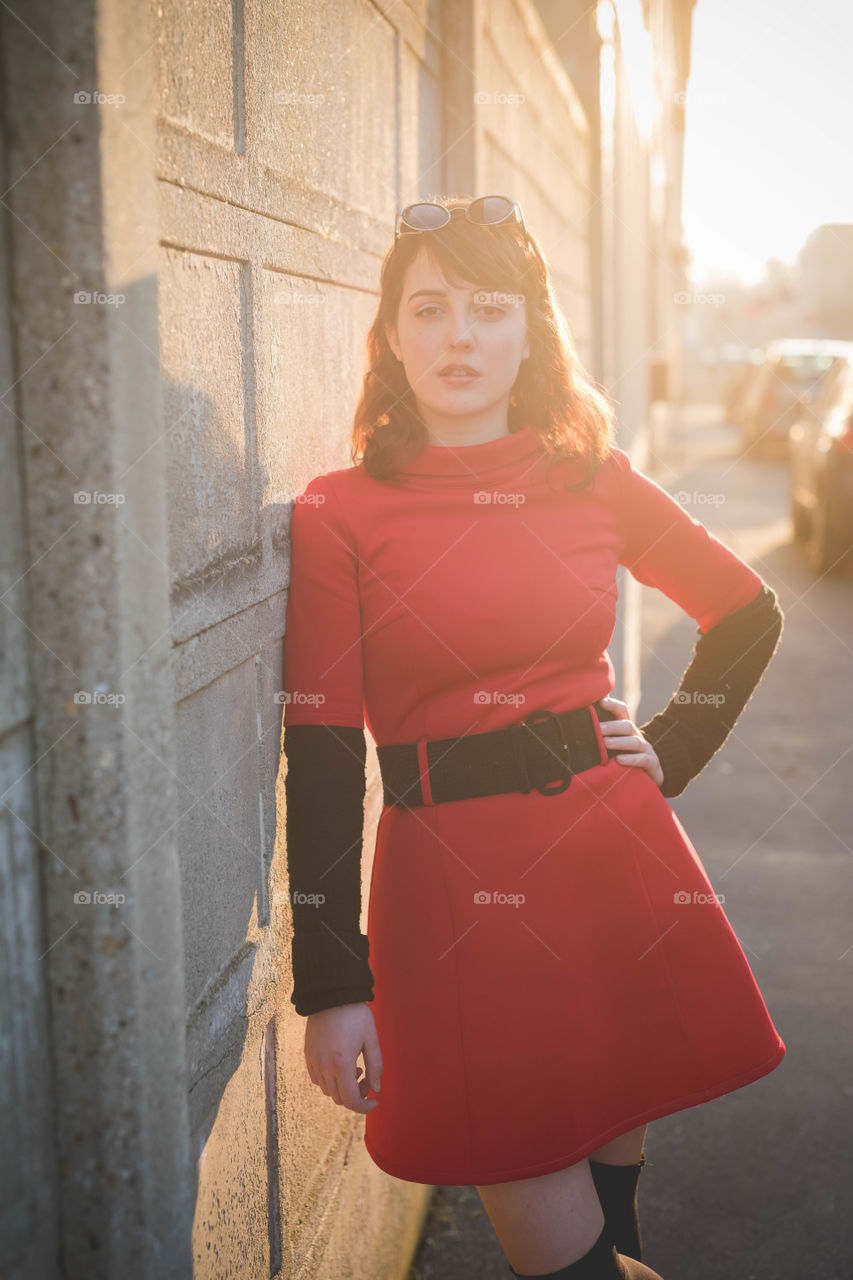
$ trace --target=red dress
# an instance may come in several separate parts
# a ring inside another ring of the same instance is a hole
[[[372,1005],[384,1066],[379,1105],[365,1116],[365,1144],[375,1164],[400,1179],[431,1184],[487,1184],[536,1176],[567,1167],[628,1129],[740,1088],[774,1069],[786,1053],[751,970],[690,839],[649,775],[607,759],[602,743],[602,764],[576,776],[567,790],[553,795],[516,792],[407,809],[384,805],[377,829],[366,924],[376,993]],[[614,628],[617,565],[668,594],[705,630],[758,595],[762,579],[615,449],[587,491],[566,492],[560,484],[581,477],[575,462],[548,462],[533,426],[494,441],[454,448],[427,445],[395,483],[376,481],[359,465],[312,479],[294,509],[292,572],[287,617],[285,723],[365,724],[378,745],[502,728],[539,707],[565,712],[611,693],[614,672],[606,650]]]

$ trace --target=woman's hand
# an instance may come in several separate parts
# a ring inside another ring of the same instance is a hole
[[[642,769],[647,772],[660,788],[663,783],[663,771],[658,757],[651,743],[646,740],[630,719],[627,704],[608,696],[600,700],[602,706],[619,717],[616,721],[600,721],[600,727],[606,748],[610,750],[617,750],[621,753],[613,757],[619,764]]]
[[[362,1002],[333,1007],[307,1016],[304,1052],[310,1079],[338,1104],[360,1113],[372,1111],[379,1103],[379,1098],[367,1099],[366,1095],[371,1089],[379,1093],[383,1065],[372,1011],[367,1003]],[[363,1054],[366,1070],[362,1080],[363,1069],[357,1064],[358,1054]]]

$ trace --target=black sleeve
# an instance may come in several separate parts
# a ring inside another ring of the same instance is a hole
[[[693,658],[683,675],[680,686],[664,710],[640,727],[640,731],[654,746],[664,773],[662,792],[667,797],[679,795],[722,745],[761,678],[775,651],[782,631],[783,615],[775,592],[763,583],[762,588],[754,600],[724,618],[704,634],[700,631]]]
[[[288,766],[285,780],[287,860],[293,920],[292,958],[294,985],[291,1001],[299,1014],[306,1015],[329,1007],[373,1000],[373,977],[368,964],[368,938],[359,931],[361,900],[361,861],[364,815],[366,744],[363,728],[320,724],[297,724],[284,727],[284,749]]]

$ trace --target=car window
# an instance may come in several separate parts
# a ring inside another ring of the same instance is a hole
[[[815,403],[822,402],[827,394],[832,394],[832,389],[836,384],[836,379],[839,363],[839,357],[828,356],[814,357],[809,366],[804,367],[798,376],[799,392],[802,397]]]
[[[849,416],[853,411],[853,362],[845,358],[839,361],[840,369],[840,374],[838,382],[838,399],[842,406],[845,414]]]
[[[837,399],[839,380],[842,362],[836,359],[831,366],[813,386],[810,398],[812,406],[818,413],[830,407]]]

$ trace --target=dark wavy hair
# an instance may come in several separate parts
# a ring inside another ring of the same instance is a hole
[[[524,295],[531,355],[523,361],[509,399],[508,426],[511,433],[528,423],[538,431],[549,458],[580,460],[585,466],[584,484],[588,484],[608,455],[615,433],[615,416],[609,399],[583,368],[576,353],[569,325],[554,295],[544,255],[535,237],[515,223],[481,227],[456,214],[446,226],[435,232],[401,235],[385,254],[380,273],[380,302],[367,338],[367,364],[351,436],[351,458],[377,479],[392,480],[399,468],[429,442],[427,427],[417,412],[414,393],[388,342],[384,326],[396,327],[406,269],[423,248],[454,288],[471,283],[484,290]],[[470,196],[429,197],[450,210],[471,204]]]

